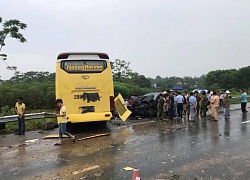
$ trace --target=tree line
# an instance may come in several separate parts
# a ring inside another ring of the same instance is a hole
[[[211,88],[212,89],[219,89],[223,90],[228,89],[236,89],[234,90],[244,89],[249,90],[250,88],[250,78],[249,80],[250,74],[250,66],[249,66],[238,69],[220,70],[218,70],[209,72],[206,76],[205,83],[206,86]]]
[[[250,88],[250,83],[249,79],[250,75],[250,66],[239,69],[221,70],[212,71],[207,74],[200,77],[169,77],[161,78],[159,75],[155,78],[147,78],[144,76],[130,70],[129,65],[126,61],[117,60],[115,67],[113,62],[112,64],[115,96],[121,93],[124,98],[129,98],[132,96],[139,96],[151,92],[162,90],[171,89],[174,85],[181,85],[184,89],[189,91],[197,88],[200,89],[224,90],[228,89],[237,91],[242,88],[249,90]],[[54,109],[55,93],[55,73],[45,72],[36,72],[30,71],[30,72],[18,74],[14,76],[0,85],[0,113],[6,112],[6,107],[14,107],[17,97],[22,96],[25,100],[28,109]]]

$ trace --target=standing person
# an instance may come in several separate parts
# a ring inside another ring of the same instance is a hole
[[[177,101],[177,107],[178,117],[182,118],[183,116],[183,108],[184,98],[179,91],[178,93],[177,91],[176,103]]]
[[[218,113],[220,100],[219,97],[215,91],[214,90],[213,95],[211,98],[211,102],[212,106],[211,109],[213,113],[213,117],[214,119],[212,120],[217,121],[218,121]]]
[[[208,106],[207,111],[209,111],[210,107],[211,94],[209,90],[207,92],[207,101],[208,99],[207,108]],[[209,115],[209,112],[208,113]]]
[[[230,102],[230,98],[229,97],[230,92],[231,91],[227,90],[225,95],[223,99],[223,106],[225,109],[225,119],[229,119],[230,118],[229,115]]]
[[[133,99],[131,97],[129,100],[129,105],[131,105],[132,107],[133,103]]]
[[[163,120],[164,116],[164,107],[165,101],[161,93],[159,96],[157,107],[157,116],[158,120]]]
[[[205,90],[204,92],[203,90],[202,95],[203,95],[201,101],[201,112],[203,115],[203,117],[206,117],[207,116],[206,111],[207,113],[207,108],[208,100],[206,94]]]
[[[184,97],[184,101],[183,106],[184,116],[188,115],[187,114],[187,100],[188,94],[186,90],[185,93],[183,97]]]
[[[248,107],[247,98],[246,99],[246,112],[248,112]],[[246,94],[246,98],[247,96],[247,95],[246,91],[244,93]]]
[[[201,99],[199,95],[198,91],[195,91],[195,96],[197,101],[196,112],[196,116],[199,116],[200,110],[200,103]]]
[[[18,97],[18,100],[15,106],[15,110],[17,115],[18,115],[18,132],[14,135],[24,135],[25,133],[25,116],[26,108],[24,102],[23,104],[23,99],[22,97]]]
[[[177,112],[177,94],[176,93],[172,94],[174,95],[174,117],[176,117],[178,113]]]
[[[66,135],[72,138],[74,143],[76,139],[76,136],[71,135],[70,133],[66,131],[67,119],[66,106],[63,105],[63,103],[62,99],[57,99],[56,102],[56,106],[60,108],[60,110],[59,114],[56,114],[56,117],[59,117],[59,139],[58,143],[54,144],[57,145],[61,145],[62,143],[63,134],[64,135]]]
[[[223,104],[224,94],[222,91],[220,94],[220,108],[223,108]]]
[[[241,104],[241,108],[243,115],[246,114],[246,110],[247,96],[244,89],[242,89],[241,94],[242,92],[240,99]]]
[[[195,118],[196,112],[197,100],[192,91],[190,94],[189,100],[190,108],[191,117],[190,121],[195,121],[195,120],[196,116]]]
[[[125,101],[125,105],[128,106],[129,106],[129,102],[127,98]]]
[[[173,120],[174,114],[174,96],[172,92],[169,97],[169,119],[172,120]]]
[[[214,117],[214,110],[213,106],[214,98],[213,91],[211,91],[210,94],[211,94],[210,101],[210,105],[211,115],[211,119],[215,118]]]
[[[191,118],[190,117],[190,104],[189,100],[190,96],[187,96],[186,100],[187,102],[187,119]]]
[[[166,96],[166,100],[164,101],[166,101],[165,106],[165,116],[168,117],[169,115],[168,116],[169,112],[168,114],[169,108],[169,95],[167,92]]]

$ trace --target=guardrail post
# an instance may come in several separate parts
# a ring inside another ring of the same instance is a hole
[[[42,119],[42,123],[44,126],[45,122],[45,119],[46,113],[44,113]]]
[[[6,129],[6,124],[3,122],[1,122],[0,125],[0,130],[5,129]]]

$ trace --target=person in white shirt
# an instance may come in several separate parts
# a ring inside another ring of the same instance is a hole
[[[183,109],[184,97],[179,93],[181,92],[177,92],[176,103],[177,103],[177,107],[178,117],[182,118],[183,114]]]

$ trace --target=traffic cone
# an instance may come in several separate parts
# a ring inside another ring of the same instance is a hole
[[[135,168],[133,170],[132,180],[142,180],[140,177],[139,169]]]

